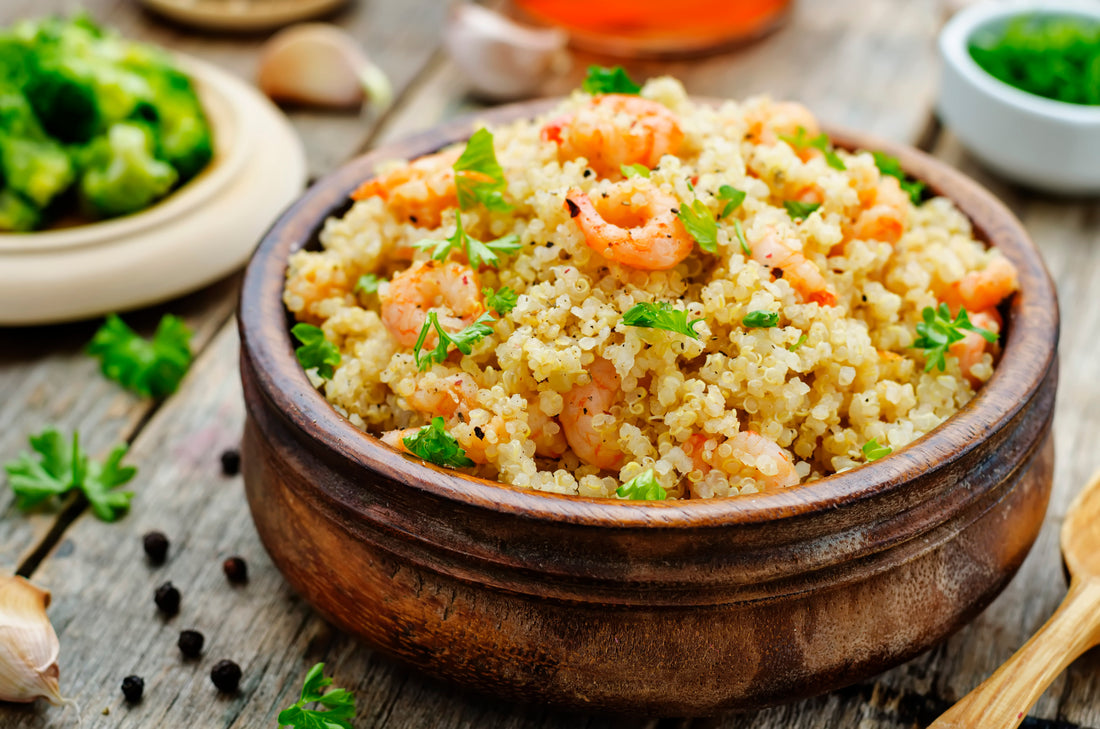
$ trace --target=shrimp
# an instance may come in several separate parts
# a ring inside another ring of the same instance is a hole
[[[536,444],[536,455],[549,458],[560,458],[569,447],[563,428],[556,418],[545,415],[530,399],[527,414],[531,440]]]
[[[679,203],[675,198],[659,190],[642,177],[615,183],[609,193],[596,199],[595,203],[582,191],[573,188],[566,196],[565,203],[572,217],[584,235],[588,246],[604,257],[630,267],[645,270],[665,270],[673,268],[688,256],[694,247],[694,240],[685,228],[677,215]],[[639,195],[644,199],[640,205],[637,201]]]
[[[428,261],[418,263],[395,275],[387,287],[380,289],[381,317],[383,323],[401,346],[410,347],[415,345],[430,309],[435,311],[443,330],[454,332],[471,325],[485,310],[476,272],[468,266],[455,262]],[[433,347],[438,337],[433,329],[427,336],[423,346]]]
[[[458,205],[453,165],[462,151],[455,149],[424,156],[363,183],[350,196],[357,201],[379,196],[397,217],[406,220],[419,227],[436,228],[441,224],[443,211]]]
[[[681,447],[692,460],[696,469],[705,472],[714,468],[732,476],[749,477],[765,488],[783,488],[795,485],[801,481],[790,455],[776,443],[754,431],[746,430],[737,433],[712,449],[707,449],[708,437],[702,434],[695,434],[688,438]]]
[[[879,180],[872,193],[861,197],[865,207],[859,214],[851,230],[851,237],[866,240],[876,240],[894,244],[899,240],[905,231],[908,221],[910,199],[901,189],[898,179],[891,176],[884,176]]]
[[[974,387],[980,384],[979,380],[971,374],[972,367],[980,362],[983,355],[991,345],[984,337],[974,331],[967,331],[963,339],[951,344],[948,349],[949,354],[957,358],[961,372]],[[1001,319],[995,308],[977,312],[968,317],[972,324],[999,335],[1001,327]]]
[[[782,242],[774,230],[769,230],[765,236],[751,245],[751,255],[752,259],[769,269],[776,278],[783,278],[808,301],[824,306],[832,306],[836,304],[836,295],[826,281],[819,268],[799,251],[791,248]]]
[[[592,423],[594,416],[608,413],[620,389],[620,379],[613,365],[606,360],[596,359],[589,368],[590,381],[586,384],[576,386],[565,395],[560,420],[566,441],[580,460],[601,469],[612,470],[618,468],[623,458],[623,454],[618,445],[617,432],[605,433],[597,429]]]
[[[637,96],[610,94],[593,98],[590,106],[570,115],[566,115],[550,121],[542,130],[542,140],[556,142],[559,146],[559,157],[566,159],[585,158],[590,166],[601,176],[618,175],[622,165],[641,164],[649,168],[655,167],[663,156],[677,153],[685,138],[678,117],[664,105]]]
[[[810,138],[817,136],[820,132],[816,119],[806,107],[796,102],[777,102],[758,107],[747,115],[749,126],[747,134],[748,140],[767,146],[775,145],[779,140],[779,135],[796,136],[800,128],[804,130],[803,134]],[[796,151],[801,160],[806,161],[811,157],[822,153],[817,149],[806,145]]]
[[[970,312],[979,312],[992,309],[1018,289],[1018,273],[1014,265],[1005,258],[999,256],[992,259],[985,269],[968,273],[959,281],[953,284],[943,298],[955,312],[960,304]]]

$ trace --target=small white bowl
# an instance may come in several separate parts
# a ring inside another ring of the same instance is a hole
[[[1007,2],[986,2],[966,8],[952,18],[940,34],[939,45],[943,63],[938,112],[943,121],[972,153],[990,168],[1005,177],[1029,187],[1061,194],[1100,193],[1100,106],[1086,106],[1047,99],[1015,88],[997,79],[978,66],[969,53],[969,40],[980,30],[1006,25],[1014,17],[1033,13],[1046,16],[1077,16],[1100,22],[1100,4],[1092,0],[1016,0]]]

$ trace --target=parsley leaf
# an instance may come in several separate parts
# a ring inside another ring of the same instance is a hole
[[[884,446],[879,444],[876,439],[873,438],[866,443],[861,448],[862,452],[868,461],[874,461],[892,453],[892,448],[888,446]]]
[[[192,361],[190,346],[191,331],[180,318],[166,314],[160,321],[151,341],[141,338],[116,315],[110,314],[101,328],[97,330],[87,348],[87,352],[100,360],[102,374],[141,396],[163,398],[175,392]]]
[[[30,446],[39,456],[39,460],[24,452],[17,458],[4,465],[20,509],[29,510],[55,497],[63,496],[73,490],[80,490],[88,500],[94,514],[103,521],[112,522],[128,510],[133,493],[112,490],[131,480],[136,473],[136,467],[120,465],[128,449],[126,443],[115,446],[105,461],[101,463],[90,459],[79,446],[79,434],[74,431],[70,445],[56,428],[48,427],[40,433],[29,438]]]
[[[779,314],[776,312],[757,310],[750,312],[743,317],[742,324],[747,327],[752,328],[770,328],[778,326]]]
[[[355,285],[354,290],[355,294],[365,294],[367,295],[377,293],[381,280],[375,273],[368,273],[359,277]]]
[[[631,165],[624,164],[620,165],[620,171],[624,178],[638,177],[649,178],[650,176],[650,169],[640,163],[630,164]]]
[[[473,466],[474,462],[466,457],[465,450],[459,446],[457,440],[445,430],[443,417],[436,416],[432,420],[430,425],[422,427],[417,433],[403,438],[403,443],[410,452],[426,461],[445,467],[460,468]]]
[[[788,351],[794,352],[798,350],[806,341],[808,339],[808,335],[806,333],[802,333],[796,342],[788,347]]]
[[[785,208],[792,219],[793,220],[803,220],[810,215],[820,207],[820,203],[805,203],[797,201],[789,200],[783,203]]]
[[[907,194],[914,205],[921,205],[926,189],[926,184],[907,176],[896,158],[878,151],[872,152],[876,166],[882,174],[894,177],[898,179],[902,190]]]
[[[311,668],[305,679],[299,701],[279,713],[277,720],[280,726],[290,726],[296,729],[353,729],[350,721],[355,716],[355,698],[349,691],[341,688],[322,693],[322,689],[332,684],[332,679],[323,677],[324,663],[318,663]],[[305,709],[305,705],[317,703],[324,707],[326,711]]]
[[[688,314],[686,310],[673,308],[668,302],[639,302],[625,312],[623,316],[623,323],[629,326],[660,329],[683,334],[698,340],[700,336],[693,330],[696,323],[705,321],[701,318],[688,321]]]
[[[721,218],[725,218],[742,204],[748,194],[743,191],[739,190],[728,185],[723,185],[719,188],[718,199],[727,201],[719,216]]]
[[[492,333],[492,328],[488,325],[496,321],[489,313],[484,313],[471,325],[455,333],[449,333],[441,327],[436,311],[429,311],[414,347],[414,356],[418,369],[422,371],[427,370],[433,363],[442,363],[447,357],[450,343],[454,345],[464,355],[470,354],[474,344]],[[436,331],[438,339],[435,349],[429,352],[421,359],[421,349],[432,327]]]
[[[465,253],[471,268],[477,269],[484,265],[499,267],[499,259],[497,252],[513,254],[521,249],[520,237],[515,234],[510,234],[495,240],[484,243],[468,235],[462,225],[460,212],[456,211],[456,225],[455,232],[444,240],[426,239],[413,244],[414,248],[422,249],[433,248],[432,259],[444,261],[454,248],[458,247]]]
[[[812,138],[808,137],[805,127],[799,126],[796,135],[779,135],[780,140],[787,142],[795,151],[808,147],[820,150],[823,154],[827,164],[834,169],[843,171],[847,169],[845,164],[836,153],[826,133],[821,133]]]
[[[494,292],[491,288],[487,287],[481,291],[485,297],[488,307],[502,315],[509,313],[516,305],[518,301],[518,294],[510,287],[506,286]]]
[[[923,322],[916,324],[917,338],[911,347],[924,350],[926,360],[925,371],[930,371],[937,366],[943,372],[946,368],[945,356],[951,344],[960,341],[965,337],[964,330],[977,333],[990,343],[995,343],[998,338],[997,334],[976,326],[970,322],[965,308],[960,307],[957,316],[952,321],[947,304],[941,303],[937,310],[926,306],[922,312]]]
[[[740,220],[734,218],[733,223],[734,232],[744,255],[751,256],[752,252],[749,246]]]
[[[470,138],[465,149],[453,166],[455,173],[455,182],[460,209],[466,210],[480,203],[490,210],[504,213],[513,207],[503,199],[503,191],[506,185],[503,170],[496,157],[493,145],[493,136],[486,128],[479,128]]]
[[[656,479],[654,469],[647,469],[620,486],[616,491],[616,495],[629,500],[667,500],[667,493],[660,485]]]
[[[690,235],[699,243],[701,249],[709,253],[715,253],[717,249],[717,224],[709,210],[703,202],[697,198],[689,205],[681,204],[677,215]]]
[[[587,75],[582,84],[582,90],[590,94],[617,94],[638,95],[642,87],[630,79],[625,70],[620,66],[609,68],[593,65],[588,68]]]
[[[338,348],[326,339],[322,330],[316,326],[305,323],[297,323],[290,332],[301,342],[301,346],[297,347],[295,353],[298,361],[305,370],[316,368],[318,376],[330,380],[334,374],[334,367],[340,363],[341,357]]]

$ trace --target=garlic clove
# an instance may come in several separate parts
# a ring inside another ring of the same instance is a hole
[[[46,609],[50,602],[50,592],[39,589],[21,577],[0,576],[0,701],[27,703],[41,697],[56,705],[64,705],[70,703],[60,695],[58,662],[59,642],[56,634],[46,615]]]
[[[520,25],[498,13],[476,4],[463,3],[453,6],[444,35],[444,44],[456,66],[467,76],[474,92],[489,99],[500,100],[516,99],[535,94],[548,79],[568,68],[568,56],[565,51],[569,36],[560,29],[541,29]]]
[[[373,63],[355,40],[344,31],[332,25],[320,23],[307,23],[289,27],[273,36],[262,48],[257,81],[259,88],[273,100],[329,108],[357,108],[367,101],[380,108],[388,106],[392,100],[392,87],[384,73]]]

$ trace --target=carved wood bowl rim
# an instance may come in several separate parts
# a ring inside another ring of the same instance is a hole
[[[964,460],[988,434],[1003,428],[1033,399],[1055,362],[1060,317],[1054,287],[1039,253],[1020,222],[997,198],[960,172],[918,150],[861,133],[834,127],[826,130],[839,148],[881,150],[898,158],[906,172],[926,182],[935,193],[949,197],[972,222],[976,236],[999,248],[1019,269],[1020,289],[1007,308],[1005,349],[993,376],[966,406],[935,429],[896,452],[864,467],[779,491],[727,498],[648,502],[561,495],[519,488],[438,467],[398,453],[344,418],[313,388],[295,358],[282,294],[288,255],[314,241],[325,220],[348,209],[348,193],[373,174],[374,164],[388,159],[419,156],[468,137],[480,122],[498,124],[522,118],[532,118],[551,109],[561,99],[547,99],[504,106],[455,119],[417,135],[378,148],[343,165],[314,184],[268,231],[250,262],[242,289],[239,318],[243,357],[250,358],[257,373],[258,391],[292,428],[308,436],[334,456],[438,498],[476,508],[540,521],[615,529],[680,529],[759,524],[827,512],[898,492],[932,469]],[[356,504],[344,494],[325,494],[355,510]]]

